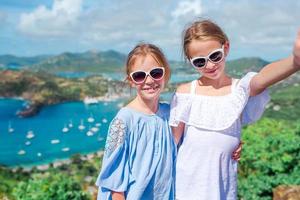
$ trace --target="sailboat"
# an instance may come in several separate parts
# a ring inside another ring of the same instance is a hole
[[[90,130],[95,133],[99,131],[99,128],[97,127],[92,127]]]
[[[31,139],[35,137],[35,136],[32,130],[29,130],[27,133],[26,137],[27,139]]]
[[[62,130],[63,133],[67,133],[69,130],[69,128],[65,125],[63,129]]]
[[[88,122],[93,123],[95,120],[92,115],[87,119]]]
[[[26,154],[26,151],[24,150],[20,150],[19,152],[18,150],[18,155],[22,155]]]
[[[60,140],[58,139],[53,139],[52,141],[51,139],[51,144],[56,144],[60,143]]]
[[[66,152],[70,150],[70,148],[69,147],[66,147],[61,149],[63,152]]]
[[[81,122],[79,126],[78,127],[79,130],[84,130],[85,128],[85,126],[83,124],[83,120],[81,120]]]
[[[73,126],[73,124],[72,120],[70,120],[68,126],[70,128],[74,127]]]
[[[8,132],[10,133],[14,132],[14,129],[12,127],[11,122],[9,122],[8,127]]]

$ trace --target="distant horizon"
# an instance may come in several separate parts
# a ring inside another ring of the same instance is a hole
[[[67,53],[74,54],[81,54],[89,52],[94,52],[98,53],[105,52],[113,51],[121,54],[125,56],[127,56],[127,54],[122,52],[111,49],[105,50],[98,50],[92,49],[94,50],[90,50],[79,52],[81,51],[75,52],[73,52],[67,51],[56,54],[40,54],[29,56],[25,56],[10,54],[0,54],[0,56],[13,56],[19,58],[26,58],[41,57],[45,56],[46,57],[52,57],[60,55]],[[253,56],[249,56],[247,57],[239,57],[231,59],[229,58],[225,61],[230,61],[242,59],[247,58],[256,58],[264,60],[262,61],[270,62],[277,61],[275,60],[268,60],[261,57]],[[177,59],[179,60],[172,59],[168,59],[168,61],[184,62],[184,58],[179,59],[181,60]],[[281,58],[277,58],[277,60],[279,59]]]

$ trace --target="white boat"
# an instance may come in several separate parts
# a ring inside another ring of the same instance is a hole
[[[42,155],[42,153],[38,152],[37,155],[39,157],[43,156]]]
[[[61,149],[63,152],[66,152],[70,150],[70,148],[69,147],[66,147]]]
[[[98,141],[103,141],[105,139],[102,137],[98,137]]]
[[[52,139],[54,140],[51,140],[51,144],[56,144],[60,143],[60,140],[56,139]]]
[[[91,131],[95,133],[99,131],[99,128],[97,127],[93,127],[92,126]]]
[[[81,122],[79,126],[78,127],[79,130],[84,130],[85,128],[85,126],[83,124],[83,120],[81,120]]]
[[[88,96],[84,98],[84,103],[88,105],[91,104],[95,104],[99,103],[98,99],[93,97],[88,97]]]
[[[69,130],[69,128],[65,125],[63,129],[62,130],[63,133],[67,133]]]
[[[95,134],[93,132],[89,130],[86,134],[88,136],[93,136]]]
[[[103,124],[104,123],[107,123],[108,122],[106,118],[102,119]]]
[[[96,127],[100,127],[101,125],[101,123],[96,123],[95,125]]]
[[[91,115],[87,120],[89,123],[93,123],[95,120]]]
[[[74,127],[73,126],[73,124],[72,120],[70,120],[68,126],[70,128]]]
[[[29,132],[28,130],[26,137],[27,139],[31,139],[35,137],[35,136],[32,130],[30,130]]]
[[[22,155],[26,154],[26,151],[22,150],[20,150],[19,152],[18,150],[18,155]]]
[[[12,127],[11,122],[9,122],[8,127],[8,132],[10,133],[14,132],[14,129]]]
[[[26,141],[25,144],[27,146],[31,145],[31,142],[30,141]]]

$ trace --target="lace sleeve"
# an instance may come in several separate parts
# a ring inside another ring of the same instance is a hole
[[[125,135],[126,131],[126,127],[124,121],[118,118],[115,118],[111,123],[109,129],[107,138],[106,142],[105,151],[105,156],[107,156],[109,157],[120,145],[124,143]]]

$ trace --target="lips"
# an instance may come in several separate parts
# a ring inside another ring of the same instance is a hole
[[[205,73],[210,74],[216,73],[215,72],[219,69],[217,68],[212,70],[206,71],[205,72]]]
[[[146,87],[142,89],[142,90],[146,91],[150,93],[152,93],[158,90],[160,87],[159,85],[155,85],[157,86],[150,87]]]

